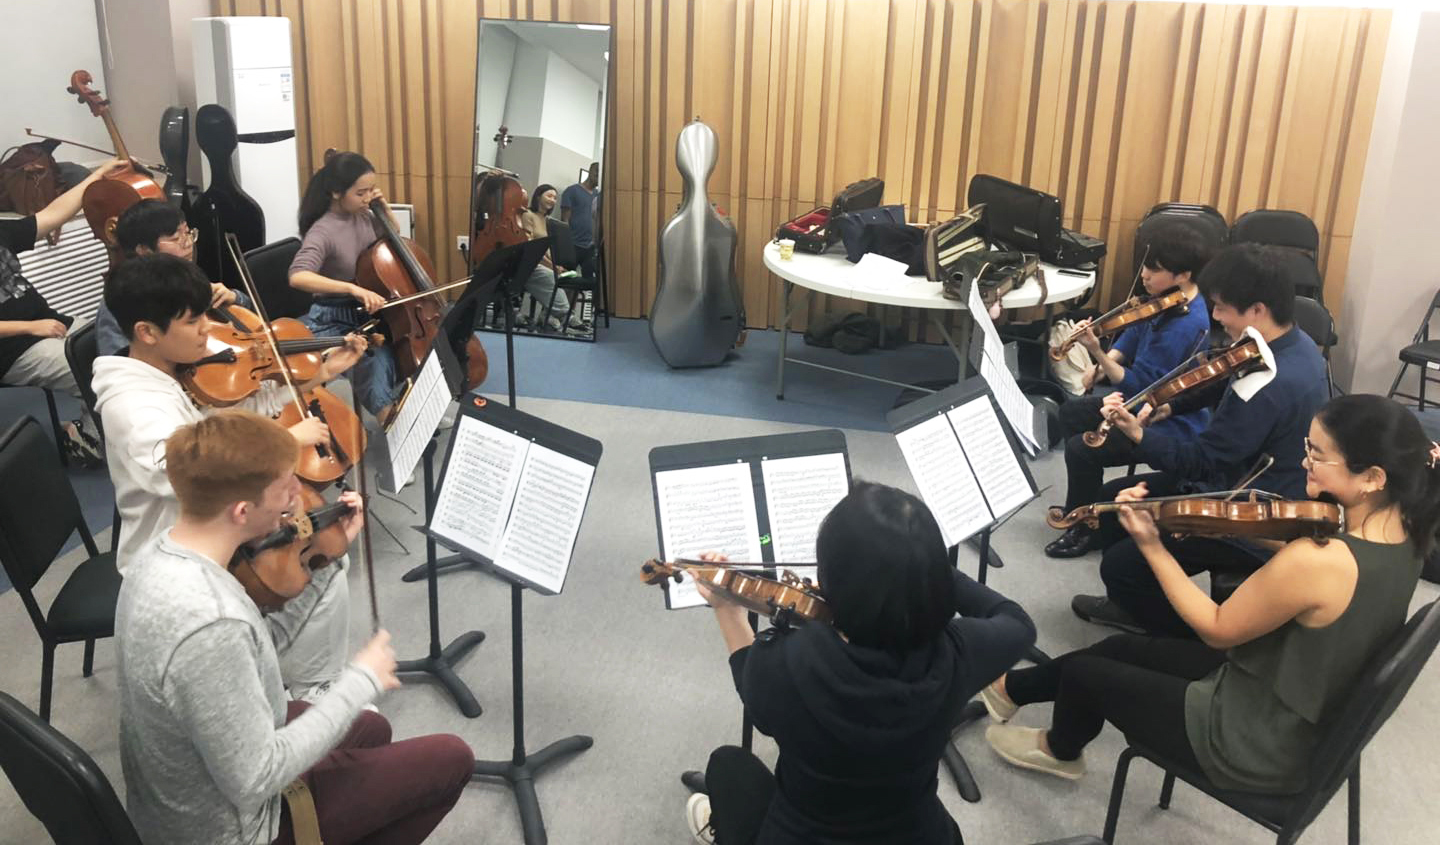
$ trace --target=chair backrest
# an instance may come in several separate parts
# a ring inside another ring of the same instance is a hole
[[[0,692],[0,764],[27,809],[43,823],[56,845],[88,845],[102,842],[114,845],[141,845],[141,841],[108,779],[86,752],[11,696]]]
[[[554,218],[546,218],[547,233],[551,240],[550,253],[552,260],[556,265],[569,269],[578,268],[579,261],[569,224]]]
[[[312,295],[289,286],[289,267],[302,242],[297,238],[292,237],[244,252],[244,257],[253,277],[266,312],[270,318],[299,317],[308,311],[312,300]]]
[[[1319,235],[1316,226],[1309,217],[1297,211],[1273,209],[1255,209],[1239,216],[1231,227],[1230,243],[1257,243],[1288,247],[1305,251],[1313,260],[1319,250]]]
[[[1376,655],[1352,685],[1350,694],[1327,722],[1324,736],[1313,758],[1311,784],[1296,798],[1295,809],[1285,827],[1287,832],[1298,832],[1310,824],[1359,764],[1359,758],[1364,747],[1395,711],[1440,641],[1440,613],[1436,613],[1437,602],[1433,601],[1418,610],[1401,630]]]
[[[1327,309],[1317,301],[1307,296],[1295,296],[1294,322],[1303,331],[1323,350],[1327,351],[1333,337],[1333,319]]]
[[[90,413],[99,421],[95,411],[96,395],[92,387],[94,361],[98,354],[97,323],[93,320],[66,336],[64,347],[66,358],[73,376],[81,393],[81,397]]]
[[[1292,284],[1295,292],[1299,296],[1307,296],[1323,303],[1323,279],[1314,258],[1303,250],[1282,245],[1272,245],[1272,251],[1279,260],[1281,271]]]
[[[33,417],[25,416],[12,425],[0,438],[0,561],[12,583],[29,599],[31,590],[49,568],[72,534],[79,529],[91,555],[98,553],[83,520],[83,512],[44,428]]]
[[[1131,273],[1131,278],[1136,278],[1148,246],[1157,231],[1177,223],[1189,227],[1195,231],[1215,250],[1223,248],[1229,241],[1229,228],[1222,214],[1210,206],[1184,203],[1162,203],[1153,207],[1137,226]]]

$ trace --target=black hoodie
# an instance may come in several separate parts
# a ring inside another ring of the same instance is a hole
[[[1018,662],[1035,639],[1035,625],[1018,605],[957,571],[955,581],[956,607],[959,614],[932,643],[902,654],[847,644],[831,626],[812,624],[762,637],[753,646],[738,650],[730,658],[737,689],[756,728],[775,739],[780,750],[776,768],[777,788],[756,845],[855,843],[938,845],[952,840],[951,819],[936,794],[938,764],[960,707],[982,688]]]

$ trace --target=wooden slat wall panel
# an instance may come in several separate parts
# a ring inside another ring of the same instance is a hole
[[[1153,204],[1169,200],[1213,204],[1230,219],[1254,207],[1284,207],[1308,213],[1320,227],[1327,300],[1339,301],[1390,18],[1389,11],[1084,0],[713,0],[310,0],[214,0],[215,14],[285,15],[293,19],[302,181],[314,172],[326,147],[357,148],[374,161],[390,198],[417,205],[417,235],[447,279],[464,272],[453,239],[468,228],[477,18],[483,17],[611,23],[615,28],[604,183],[611,273],[618,315],[643,315],[658,284],[658,233],[678,204],[683,186],[673,161],[674,137],[697,114],[717,131],[722,151],[709,187],[712,199],[733,216],[741,238],[737,263],[750,324],[764,327],[779,320],[777,289],[759,254],[780,221],[824,202],[845,183],[877,174],[887,181],[886,202],[903,202],[912,221],[943,219],[963,207],[970,177],[987,172],[1058,194],[1065,200],[1067,225],[1107,239],[1111,247],[1099,300],[1113,302],[1128,285],[1134,226]]]

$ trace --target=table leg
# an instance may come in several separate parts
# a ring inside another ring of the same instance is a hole
[[[967,312],[959,312],[959,325],[955,330],[954,337],[946,327],[940,315],[933,311],[927,311],[927,315],[956,357],[959,368],[957,382],[962,381],[970,375],[971,368],[968,356],[971,340],[973,321]]]
[[[779,353],[777,363],[777,399],[784,400],[784,383],[785,367],[787,359],[788,335],[794,310],[791,305],[792,294],[795,286],[793,282],[782,280],[781,295],[781,306],[782,318],[780,329]],[[803,301],[810,302],[809,290]]]

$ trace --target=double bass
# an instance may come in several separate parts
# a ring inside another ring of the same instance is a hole
[[[393,225],[388,208],[382,199],[376,198],[369,207],[381,230],[381,237],[358,258],[355,283],[384,297],[388,302],[377,314],[385,320],[400,376],[411,377],[418,373],[438,332],[447,329],[445,308],[438,296],[441,291],[432,282],[435,272],[432,260],[415,242],[400,235]],[[454,319],[449,327],[449,338],[466,372],[465,390],[473,390],[484,381],[488,373],[488,359],[470,324]]]
[[[114,245],[114,229],[119,215],[126,209],[143,199],[166,200],[165,193],[149,171],[131,157],[109,111],[109,101],[90,87],[94,79],[87,70],[77,70],[72,75],[67,91],[75,95],[80,103],[88,106],[92,115],[102,119],[116,151],[116,157],[127,161],[128,165],[110,173],[104,178],[94,182],[86,189],[82,198],[82,206],[86,219],[97,239],[108,245]]]

